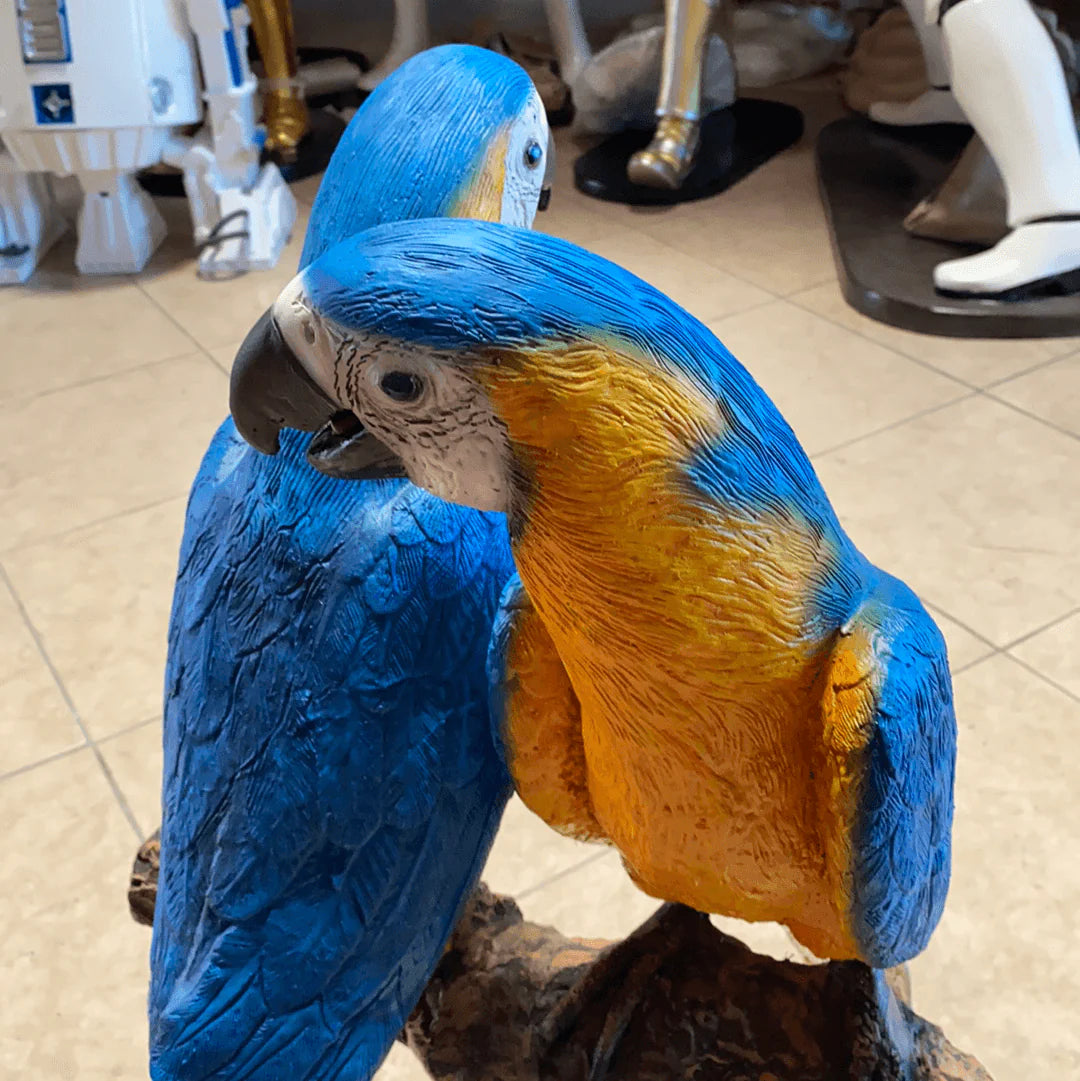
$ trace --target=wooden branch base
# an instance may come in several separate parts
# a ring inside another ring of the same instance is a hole
[[[527,922],[513,899],[495,895],[481,884],[470,900],[439,965],[401,1035],[436,1081],[911,1081],[991,1081],[978,1062],[956,1050],[939,1030],[882,988],[880,978],[863,964],[835,962],[809,966],[762,957],[715,928],[706,917],[682,906],[666,905],[626,940],[615,944],[567,938],[554,929]],[[152,924],[159,853],[157,834],[141,847],[132,873],[129,903],[134,919]]]

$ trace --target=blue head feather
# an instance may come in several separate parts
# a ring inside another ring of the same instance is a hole
[[[687,470],[694,482],[729,505],[751,508],[767,501],[772,509],[796,513],[823,533],[839,534],[839,526],[806,455],[783,417],[750,375],[707,327],[649,284],[603,258],[559,238],[484,222],[445,219],[387,224],[346,240],[328,251],[304,271],[304,288],[314,307],[343,326],[438,349],[465,352],[490,346],[533,348],[576,341],[599,340],[686,375],[717,403],[726,421],[726,436],[703,446]]]
[[[489,50],[467,45],[446,45],[418,54],[397,69],[374,90],[354,116],[337,147],[315,200],[300,262],[301,269],[345,237],[385,222],[446,215],[474,163],[481,159],[501,130],[523,109],[534,89],[526,72],[516,63]]]

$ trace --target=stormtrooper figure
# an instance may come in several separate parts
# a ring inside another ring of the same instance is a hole
[[[134,177],[137,171],[162,161],[181,169],[193,221],[200,275],[209,277],[274,266],[295,222],[296,205],[276,165],[259,165],[263,136],[256,123],[256,82],[247,64],[248,13],[241,0],[0,0],[0,284],[24,282],[66,226],[52,194],[50,176],[76,176],[82,190],[76,264],[81,273],[132,273],[141,270],[165,234],[164,221]]]
[[[1046,286],[1061,291],[1080,290],[1080,141],[1060,58],[1049,34],[1028,0],[903,0],[920,34],[933,89],[907,105],[874,105],[871,117],[889,124],[933,123],[957,119],[954,102],[982,139],[1001,173],[1007,194],[1009,234],[988,251],[942,263],[935,268],[934,279],[937,289],[950,294],[1004,299],[1031,294]]]

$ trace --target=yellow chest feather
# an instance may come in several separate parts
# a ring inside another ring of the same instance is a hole
[[[826,877],[824,829],[815,771],[822,754],[819,709],[822,644],[807,638],[808,585],[822,556],[812,536],[794,520],[739,515],[692,492],[682,469],[704,438],[721,438],[724,425],[714,404],[687,383],[624,360],[605,366],[601,357],[570,350],[553,376],[551,364],[509,375],[503,366],[489,390],[533,479],[532,497],[515,555],[523,583],[562,660],[578,699],[592,808],[641,885],[652,893],[706,910],[766,919],[811,906],[815,922],[828,918],[816,909]]]

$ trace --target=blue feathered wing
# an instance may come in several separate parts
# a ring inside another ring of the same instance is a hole
[[[151,1072],[156,1081],[315,1081],[370,1078],[421,993],[490,847],[509,789],[505,768],[493,747],[488,720],[485,657],[498,597],[512,569],[504,518],[446,505],[404,482],[348,483],[320,476],[305,464],[303,433],[283,432],[282,451],[271,462],[247,447],[227,420],[211,444],[191,494],[170,631],[166,691],[162,858],[152,951]]]
[[[956,726],[946,648],[941,633],[912,592],[902,583],[882,573],[875,589],[859,608],[835,650],[848,650],[845,685],[834,690],[848,697],[848,710],[865,716],[867,735],[851,837],[851,925],[862,958],[874,967],[885,968],[904,962],[924,949],[941,916],[949,885],[956,736]]]

